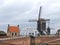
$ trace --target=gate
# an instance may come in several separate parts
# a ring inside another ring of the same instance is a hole
[[[30,36],[30,45],[35,45],[35,37],[34,36]]]

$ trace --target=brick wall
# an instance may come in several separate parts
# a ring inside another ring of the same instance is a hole
[[[35,44],[38,44],[47,42],[53,40],[60,38],[58,37],[41,37],[43,36],[38,37],[40,36],[33,38],[28,37],[20,38],[12,39],[10,40],[0,41],[0,44],[5,45],[9,44],[8,45],[12,44],[17,45],[30,45],[31,43],[32,42],[34,43],[35,40]],[[56,40],[55,42],[57,42]],[[54,43],[53,41],[52,43]],[[60,42],[60,41],[59,40],[59,42]],[[31,40],[32,40],[32,41],[31,41]]]
[[[0,41],[0,44],[4,45],[8,45],[7,44],[9,45],[11,44],[18,45],[30,45],[30,37],[23,37],[25,38],[21,38],[9,40]]]
[[[53,40],[60,38],[58,37],[36,37],[35,39],[35,43],[39,43],[37,44],[42,43],[43,43]],[[54,43],[53,41],[52,43]],[[55,40],[55,42],[56,42],[56,41]],[[59,40],[59,42],[60,42],[60,41]]]

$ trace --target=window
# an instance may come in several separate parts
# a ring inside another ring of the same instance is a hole
[[[17,33],[14,34],[17,35]]]
[[[34,35],[34,33],[31,34]]]
[[[15,33],[12,33],[12,37],[14,34]]]
[[[28,34],[31,35],[31,33]]]

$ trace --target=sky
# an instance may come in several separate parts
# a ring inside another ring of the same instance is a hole
[[[6,31],[7,27],[8,24],[13,25],[18,25],[19,23],[20,27],[22,25],[26,27],[27,25],[27,28],[29,24],[31,26],[33,24],[34,27],[35,23],[33,23],[28,22],[28,20],[33,19],[38,19],[39,10],[40,6],[42,6],[41,17],[46,19],[50,19],[50,27],[56,29],[54,31],[52,29],[52,33],[56,33],[54,32],[55,31],[60,28],[60,0],[0,0],[0,30],[2,30]],[[26,24],[26,25],[25,26],[25,24]]]

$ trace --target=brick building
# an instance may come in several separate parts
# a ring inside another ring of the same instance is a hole
[[[19,25],[15,26],[12,26],[8,25],[7,32],[7,36],[13,37],[20,36],[20,32]]]

